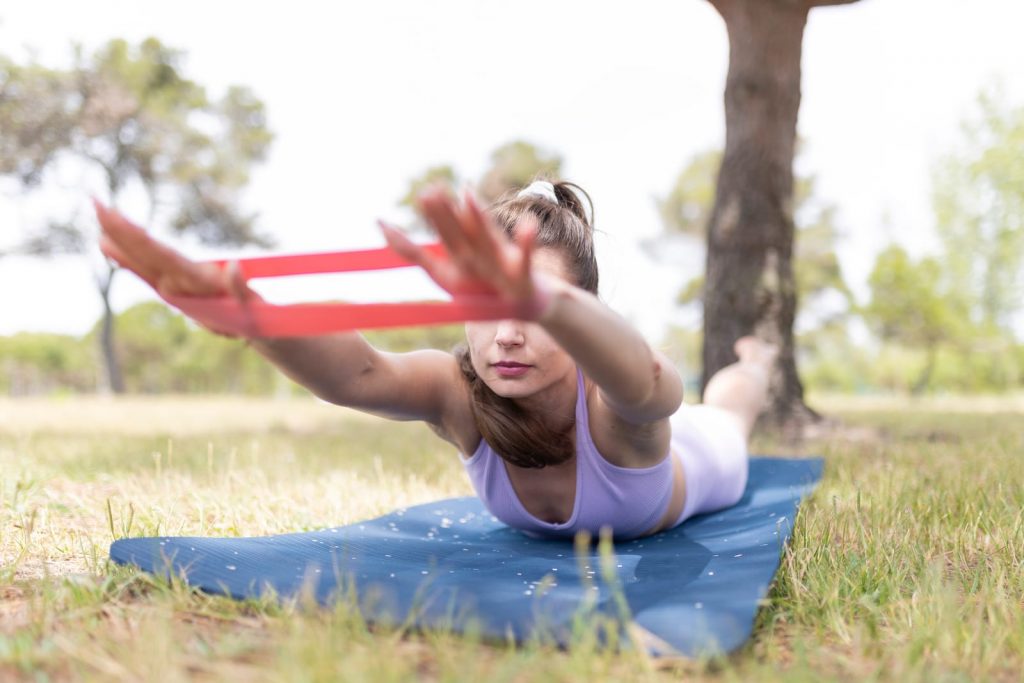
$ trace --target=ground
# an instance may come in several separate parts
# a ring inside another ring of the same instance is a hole
[[[194,593],[106,563],[107,548],[114,537],[157,534],[260,535],[344,524],[418,502],[471,493],[454,453],[420,425],[387,423],[305,399],[173,398],[70,399],[0,400],[0,680],[411,680],[675,680],[681,675],[698,680],[1020,680],[1024,653],[1024,400],[1000,397],[922,400],[812,397],[811,404],[837,420],[811,441],[796,448],[758,439],[761,453],[824,454],[827,468],[822,484],[800,513],[794,534],[749,645],[728,658],[705,662],[650,660],[638,653],[601,653],[586,639],[564,652],[539,644],[517,649],[452,634],[370,629],[345,604],[330,612],[294,604],[240,603]]]

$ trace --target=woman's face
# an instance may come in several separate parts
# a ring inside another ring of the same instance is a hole
[[[465,327],[470,356],[475,371],[491,390],[500,396],[512,399],[530,397],[571,377],[575,384],[575,362],[538,323],[515,320],[467,322]],[[556,249],[545,247],[535,251],[533,255],[533,268],[571,282],[565,256]]]

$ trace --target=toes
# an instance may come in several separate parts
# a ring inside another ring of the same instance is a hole
[[[741,359],[753,353],[760,342],[756,337],[748,335],[737,339],[734,344],[734,353]]]
[[[754,336],[748,336],[740,337],[734,344],[734,351],[739,359],[744,362],[756,362],[768,365],[773,364],[779,353],[779,348],[777,345],[768,343]]]

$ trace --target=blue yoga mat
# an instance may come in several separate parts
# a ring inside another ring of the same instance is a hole
[[[577,555],[571,542],[531,538],[498,522],[475,498],[450,499],[400,510],[374,520],[312,532],[253,538],[160,537],[117,540],[110,548],[111,560],[165,576],[172,574],[203,590],[240,599],[264,595],[295,596],[307,591],[324,605],[339,596],[339,586],[355,591],[356,603],[368,621],[475,630],[491,638],[523,640],[540,637],[568,644],[587,610],[625,625],[621,597],[628,604],[629,632],[654,654],[695,656],[732,651],[750,636],[758,601],[766,595],[801,499],[813,490],[823,471],[821,459],[752,458],[747,491],[735,507],[691,519],[675,529],[645,538],[616,544],[603,560],[597,546]]]

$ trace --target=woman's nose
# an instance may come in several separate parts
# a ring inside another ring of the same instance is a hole
[[[508,348],[522,345],[525,339],[521,322],[513,320],[501,320],[497,326],[495,336],[495,343],[502,347]]]

